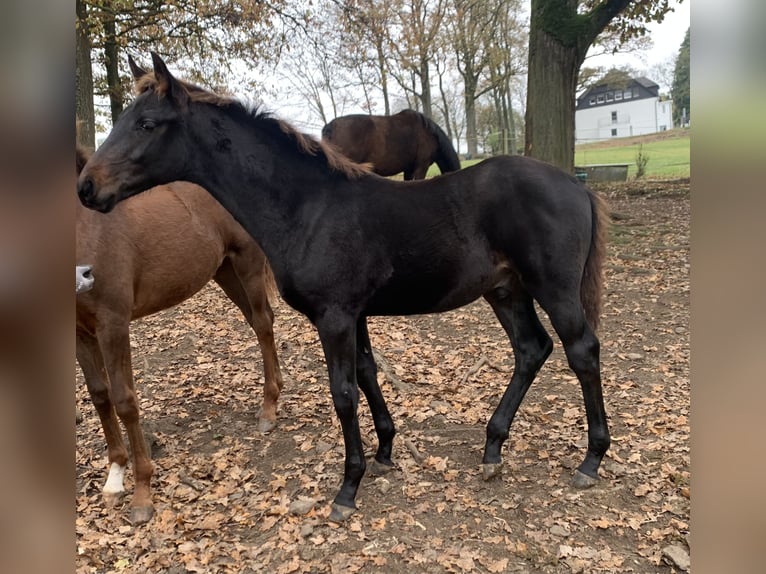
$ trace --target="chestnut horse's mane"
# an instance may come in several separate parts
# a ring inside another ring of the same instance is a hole
[[[227,108],[240,108],[255,120],[269,123],[275,126],[295,144],[301,153],[312,156],[324,156],[329,168],[344,175],[350,179],[357,179],[371,173],[371,166],[367,164],[359,164],[352,161],[338,151],[331,145],[299,131],[285,121],[273,118],[269,113],[256,108],[249,110],[235,98],[219,95],[194,84],[181,80],[177,80],[186,91],[191,101],[205,103]],[[137,95],[152,90],[164,97],[164,91],[159,84],[153,72],[148,72],[135,81],[134,90]]]

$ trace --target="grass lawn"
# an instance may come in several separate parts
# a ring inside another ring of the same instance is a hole
[[[612,139],[600,142],[578,145],[575,152],[575,165],[579,166],[591,164],[629,163],[628,178],[634,177],[636,172],[636,156],[641,144],[643,152],[648,158],[645,176],[657,178],[690,177],[690,133],[688,129],[676,129],[645,136]]]
[[[641,144],[643,153],[649,157],[646,169],[646,178],[673,178],[690,177],[690,129],[675,129],[669,131],[641,136],[618,138],[576,146],[575,155],[575,165],[579,166],[591,164],[629,163],[628,178],[634,178],[636,171],[636,155]],[[437,164],[431,164],[426,177],[432,177],[440,174]],[[462,168],[478,163],[482,159],[461,160]]]

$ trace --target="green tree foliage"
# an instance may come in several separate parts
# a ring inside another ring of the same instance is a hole
[[[690,31],[688,28],[685,37],[681,45],[676,63],[671,91],[671,95],[673,102],[673,115],[674,125],[680,125],[683,119],[682,115],[685,109],[687,122],[690,117]]]

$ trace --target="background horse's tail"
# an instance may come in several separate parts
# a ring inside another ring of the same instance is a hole
[[[436,160],[437,165],[442,173],[460,170],[461,167],[459,158],[450,139],[438,124],[437,124],[430,119],[423,115],[422,117],[429,131],[436,137],[438,145]]]
[[[581,299],[587,320],[594,331],[598,329],[600,318],[604,284],[603,269],[606,254],[607,224],[608,219],[606,204],[600,196],[588,190],[591,205],[592,217],[591,241],[590,250],[587,258],[581,285]]]

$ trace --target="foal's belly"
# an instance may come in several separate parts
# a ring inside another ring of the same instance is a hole
[[[133,319],[149,315],[179,304],[199,292],[213,277],[221,264],[223,256],[219,249],[205,249],[200,245],[196,245],[197,249],[184,249],[170,256],[156,259],[138,272],[135,281]]]
[[[365,308],[365,315],[406,315],[432,313],[448,311],[471,303],[492,289],[502,279],[502,271],[487,263],[480,265],[473,265],[452,271],[442,270],[438,272],[421,274],[407,279],[393,280],[378,289]]]

